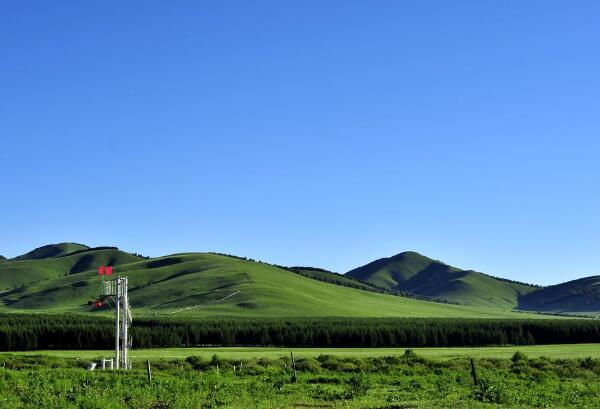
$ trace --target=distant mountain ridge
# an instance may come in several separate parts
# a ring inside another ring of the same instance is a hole
[[[158,309],[183,305],[189,300],[209,300],[209,294],[231,291],[239,298],[238,288],[250,288],[272,300],[299,294],[297,288],[288,294],[282,286],[290,285],[305,288],[313,306],[304,305],[293,310],[294,314],[314,314],[317,304],[330,310],[319,314],[361,314],[361,308],[384,315],[397,311],[414,314],[408,310],[398,310],[394,299],[417,298],[424,311],[441,311],[439,301],[471,308],[467,314],[479,310],[484,316],[489,308],[506,312],[513,310],[592,315],[600,314],[600,276],[589,277],[549,287],[542,287],[491,276],[471,270],[460,269],[409,250],[391,257],[379,259],[343,274],[313,267],[288,267],[268,264],[243,257],[213,253],[184,253],[150,259],[135,253],[127,253],[115,247],[91,247],[76,243],[59,243],[40,247],[12,259],[0,258],[0,307],[56,309],[65,302],[71,311],[76,305],[71,302],[83,302],[80,291],[98,280],[95,271],[99,265],[115,265],[115,272],[133,273],[132,281],[137,303]],[[229,307],[231,313],[263,314],[270,310],[256,298],[245,295],[243,301]],[[367,305],[350,307],[348,296],[355,298],[352,292],[370,293],[360,300],[380,306],[372,309]],[[262,274],[280,279],[279,288],[271,283],[265,288],[254,288],[263,278]],[[315,294],[327,294],[328,300],[317,300]],[[383,307],[387,302],[394,305],[387,314]],[[331,305],[326,303],[337,298],[343,305]],[[244,268],[254,272],[251,276],[243,273]],[[236,270],[235,278],[226,278]],[[459,306],[447,305],[451,310]]]
[[[518,307],[518,298],[538,288],[532,285],[493,277],[482,273],[470,270],[463,270],[432,259],[413,251],[407,251],[388,258],[382,258],[350,271],[346,275],[380,286],[406,291],[424,296],[440,298],[466,305],[481,306],[492,306],[512,309]]]
[[[408,291],[426,296],[442,298],[465,305],[494,306],[525,311],[535,311],[553,313],[600,313],[600,276],[588,277],[548,287],[495,277],[471,270],[463,270],[429,258],[411,250],[388,258],[382,258],[350,271],[346,275],[380,286]]]
[[[97,268],[101,264],[114,266],[113,275],[127,275],[129,282],[129,299],[136,314],[164,314],[216,316],[275,317],[389,317],[521,318],[525,316],[504,309],[472,307],[439,303],[379,293],[315,279],[280,267],[239,257],[205,253],[182,253],[149,259],[130,254],[114,248],[87,248],[64,254],[54,252],[57,256],[45,258],[10,260],[0,263],[0,311],[63,312],[96,313],[109,312],[110,301],[96,308],[103,277],[98,277]],[[324,274],[324,278],[354,284],[352,279],[309,268],[304,272]],[[39,252],[27,257],[46,255]]]
[[[580,313],[584,314],[600,312],[600,276],[591,276],[539,289],[520,298],[518,308],[522,310],[538,311],[556,313]]]

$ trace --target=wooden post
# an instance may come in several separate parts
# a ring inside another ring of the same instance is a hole
[[[218,377],[219,375],[219,366],[220,365],[216,364],[216,373]]]
[[[147,375],[149,383],[151,380],[152,382],[151,366],[149,360],[147,360]]]
[[[293,376],[292,380],[293,382],[297,382],[297,375],[295,359],[294,360],[293,352],[290,352],[291,356],[293,371]]]
[[[476,370],[474,362],[474,361],[471,357],[470,361],[471,367],[471,372],[474,384],[474,385],[478,386],[478,382]]]

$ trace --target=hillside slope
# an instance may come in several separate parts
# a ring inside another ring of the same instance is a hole
[[[127,274],[130,281],[130,299],[135,314],[157,314],[174,313],[180,315],[194,314],[198,315],[283,317],[291,316],[320,317],[324,316],[355,317],[507,317],[523,318],[528,315],[494,309],[442,304],[369,292],[318,281],[274,266],[220,255],[201,253],[185,253],[120,265],[114,271],[114,275]],[[13,311],[91,311],[87,303],[99,293],[100,279],[93,270],[53,278],[0,294],[0,304]]]
[[[519,307],[520,310],[551,312],[556,313],[596,313],[600,312],[600,276],[593,276],[567,282],[560,284],[539,289],[520,298]]]
[[[465,305],[511,309],[517,307],[519,297],[536,289],[535,287],[520,283],[506,281],[473,271],[459,269],[429,258],[415,252],[404,252],[389,258],[380,259],[348,272],[347,275],[382,287],[406,291],[423,296],[441,298]]]
[[[346,277],[345,275],[332,272],[323,269],[311,267],[296,267],[290,267],[287,269],[298,274],[318,280],[344,286],[361,289],[367,291],[377,291],[376,288],[351,277]]]
[[[83,249],[75,250],[73,253],[46,258],[17,258],[4,261],[0,265],[0,291],[13,289],[33,284],[41,281],[95,269],[100,265],[119,265],[133,262],[142,259],[114,248],[89,248],[84,246]],[[42,253],[48,255],[48,251]]]

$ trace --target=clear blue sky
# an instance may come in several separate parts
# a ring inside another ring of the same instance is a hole
[[[154,256],[183,251],[220,251],[287,265],[314,265],[342,272],[375,259],[411,249],[458,266],[509,278],[548,284],[600,273],[600,4],[595,1],[346,1],[128,2],[2,1],[0,13],[0,254],[12,257],[44,244],[65,241],[114,246]]]

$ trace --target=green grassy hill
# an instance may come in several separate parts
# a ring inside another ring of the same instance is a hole
[[[95,270],[101,265],[119,265],[140,260],[140,258],[121,251],[116,248],[90,248],[78,245],[72,246],[67,246],[62,245],[52,245],[64,250],[69,249],[78,249],[70,253],[62,252],[55,256],[48,256],[54,250],[36,252],[37,249],[32,252],[28,253],[28,257],[23,256],[4,261],[0,268],[0,291],[18,288],[54,278],[66,276],[88,270]],[[42,258],[36,257],[44,253],[48,257]],[[52,246],[45,246],[39,249],[48,248]]]
[[[592,276],[552,286],[546,287],[530,293],[520,298],[518,309],[522,310],[537,311],[559,313],[569,313],[598,314],[600,311],[600,276]]]
[[[43,246],[35,249],[27,253],[22,255],[15,258],[15,260],[26,260],[43,259],[57,257],[78,251],[89,249],[90,248],[82,244],[72,243],[61,243],[57,244],[52,244]]]
[[[328,271],[323,269],[311,267],[290,267],[287,269],[298,274],[318,280],[352,288],[356,288],[368,291],[378,291],[375,287],[351,277],[344,276],[344,275]]]
[[[423,296],[440,298],[466,305],[510,309],[517,307],[519,297],[536,289],[536,287],[520,283],[499,279],[474,271],[459,269],[429,258],[415,252],[404,252],[392,257],[380,259],[351,271],[347,275],[373,284],[382,287],[406,291]]]
[[[332,316],[351,317],[504,317],[522,318],[528,315],[499,309],[442,304],[370,292],[319,281],[270,265],[221,255],[202,253],[186,253],[151,259],[133,259],[116,267],[113,274],[128,275],[130,282],[130,299],[135,314],[160,314],[220,316],[287,317],[295,316],[314,317]],[[109,251],[92,249],[78,254],[45,260],[51,271],[41,281],[0,293],[0,304],[4,310],[23,311],[83,312],[92,310],[86,303],[99,293],[100,278],[96,273],[96,268],[100,261],[107,265],[107,256],[95,258],[86,271],[70,273],[69,269],[75,260],[66,263],[66,259],[87,254]],[[9,261],[10,271],[3,264],[0,268],[0,277],[6,280],[7,273],[14,272],[14,264],[39,261]],[[21,267],[20,273],[26,273],[28,269]],[[58,263],[65,263],[60,269]]]

